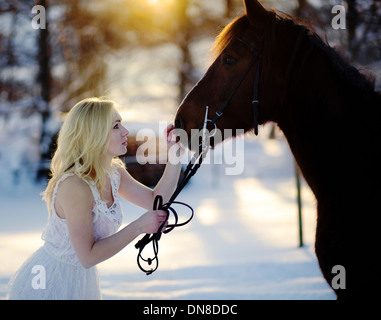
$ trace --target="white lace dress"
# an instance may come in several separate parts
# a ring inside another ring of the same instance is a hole
[[[42,233],[42,238],[45,242],[43,246],[34,253],[21,267],[12,278],[9,285],[8,299],[26,300],[43,299],[53,300],[84,299],[101,299],[97,269],[95,266],[87,269],[82,266],[79,261],[70,239],[66,220],[59,217],[56,213],[54,203],[59,182],[74,174],[66,174],[57,183],[53,193],[51,209],[52,213],[49,217],[48,222]],[[115,233],[121,225],[122,215],[118,192],[120,181],[119,172],[115,171],[109,173],[114,199],[114,203],[108,208],[106,203],[102,200],[99,192],[93,183],[87,182],[92,192],[94,199],[94,206],[92,211],[95,240],[103,239]]]

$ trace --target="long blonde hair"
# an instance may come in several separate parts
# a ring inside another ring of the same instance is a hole
[[[43,198],[46,202],[48,207],[49,213],[51,213],[51,208],[53,192],[56,184],[62,176],[68,173],[74,173],[83,179],[94,182],[101,195],[106,182],[107,170],[114,167],[123,166],[122,161],[115,157],[110,164],[105,167],[105,158],[110,137],[111,130],[114,119],[114,110],[116,110],[116,105],[113,101],[101,98],[87,98],[77,103],[70,111],[62,126],[58,136],[57,145],[57,149],[51,161],[51,178],[48,183],[47,187],[43,194]]]

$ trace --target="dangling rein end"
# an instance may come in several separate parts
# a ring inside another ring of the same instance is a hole
[[[190,222],[193,217],[194,213],[192,207],[182,202],[174,201],[175,198],[184,186],[191,176],[191,174],[186,176],[187,180],[183,181],[183,185],[178,189],[167,203],[163,204],[163,199],[161,195],[157,195],[154,201],[153,210],[163,210],[167,212],[167,216],[166,219],[158,229],[157,233],[153,234],[147,234],[140,240],[135,244],[135,248],[139,250],[137,257],[137,262],[138,266],[147,276],[151,274],[158,269],[159,263],[158,253],[159,251],[159,246],[158,241],[160,240],[162,232],[164,233],[168,233],[176,227],[183,226]],[[180,205],[184,206],[189,209],[191,213],[190,217],[186,221],[179,223],[178,220],[178,215],[176,211],[170,206],[173,204]],[[151,241],[152,243],[153,257],[145,258],[143,257],[142,253],[144,249]],[[166,226],[166,230],[162,231],[166,222],[168,221],[170,211],[173,214],[175,222]],[[142,265],[145,264],[151,266],[155,261],[154,268],[146,268]]]
[[[190,179],[197,171],[201,165],[203,158],[208,151],[209,147],[208,142],[208,138],[212,137],[215,135],[217,127],[214,121],[208,119],[209,106],[206,106],[205,116],[202,128],[202,142],[199,146],[199,154],[193,156],[186,169],[184,172],[182,180],[178,185],[175,191],[167,203],[163,204],[163,199],[161,195],[157,195],[154,200],[153,210],[163,210],[167,212],[167,216],[166,219],[155,234],[147,234],[135,244],[135,248],[139,250],[137,257],[137,263],[140,269],[147,275],[149,275],[156,271],[159,265],[158,251],[159,249],[158,241],[160,240],[162,232],[166,234],[173,230],[176,227],[183,226],[190,222],[194,214],[193,208],[185,203],[176,201],[175,200],[178,195]],[[180,205],[189,209],[191,214],[188,220],[178,224],[178,213],[170,206],[174,204]],[[142,255],[143,250],[151,241],[152,243],[154,257],[145,259]],[[168,220],[170,212],[172,213],[175,220],[174,224],[169,224],[166,226],[166,230],[162,231],[165,224]],[[213,122],[215,129],[212,135],[207,132],[207,122]],[[155,260],[154,268],[145,269],[141,262],[149,265],[150,267]]]

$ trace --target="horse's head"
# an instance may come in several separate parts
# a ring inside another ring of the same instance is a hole
[[[268,44],[269,23],[275,19],[275,13],[265,10],[257,0],[244,0],[246,13],[237,18],[224,28],[217,38],[214,47],[216,54],[216,59],[203,77],[188,94],[180,106],[176,116],[176,127],[184,129],[189,136],[192,129],[197,129],[203,124],[205,113],[205,107],[209,106],[209,119],[213,119],[223,104],[229,103],[223,110],[223,115],[218,118],[216,125],[223,133],[224,129],[232,129],[234,137],[236,129],[242,129],[246,132],[254,128],[255,109],[252,102],[255,89],[255,79],[257,72],[259,77],[257,89],[259,103],[257,113],[259,125],[274,118],[275,110],[278,106],[281,93],[279,89],[279,72],[275,72],[276,65],[280,62],[273,60],[274,56],[269,55],[269,51],[277,51]],[[208,130],[212,130],[213,126],[209,124]],[[260,72],[256,70],[260,67]],[[274,110],[269,110],[270,106]]]

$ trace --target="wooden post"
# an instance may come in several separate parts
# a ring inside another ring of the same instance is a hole
[[[298,219],[299,239],[299,247],[303,247],[303,239],[302,220],[302,206],[301,195],[300,176],[300,172],[298,167],[296,163],[295,164],[295,174],[296,180],[297,194],[298,214]]]

